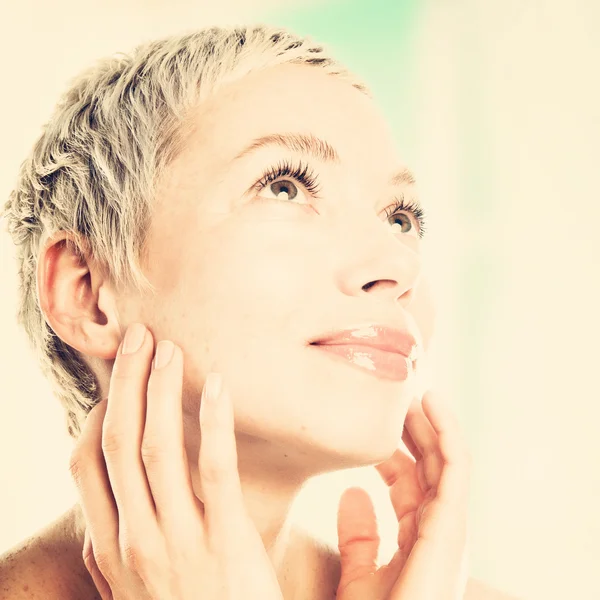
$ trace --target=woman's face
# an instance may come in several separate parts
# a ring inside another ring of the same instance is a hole
[[[400,439],[405,413],[418,390],[416,374],[401,382],[383,379],[310,346],[309,342],[332,330],[373,323],[409,330],[426,350],[432,332],[433,314],[422,271],[418,219],[408,210],[389,218],[384,211],[403,195],[409,203],[415,196],[408,185],[391,185],[389,180],[403,168],[388,126],[372,101],[350,85],[309,66],[282,65],[250,75],[221,89],[197,111],[192,136],[163,179],[149,241],[148,279],[159,289],[155,298],[120,299],[120,313],[128,319],[148,323],[157,341],[170,338],[182,348],[184,356],[184,409],[187,439],[198,436],[197,415],[202,387],[208,371],[220,372],[234,404],[239,445],[246,443],[262,461],[280,462],[314,472],[376,463],[390,456]],[[265,173],[289,164],[292,171],[308,171],[311,181],[285,171],[274,180],[257,185]],[[270,141],[252,145],[263,136],[271,136]],[[291,135],[287,148],[280,142]]]

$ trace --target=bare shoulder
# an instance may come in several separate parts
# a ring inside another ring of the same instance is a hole
[[[492,587],[478,579],[470,578],[468,581],[466,590],[464,600],[523,600],[515,596],[511,595]]]
[[[41,595],[32,594],[31,586],[29,582],[29,578],[25,573],[24,565],[29,562],[34,542],[33,538],[29,538],[16,546],[6,551],[0,555],[0,599],[3,600],[13,599],[18,600],[31,597],[36,598],[41,598]]]
[[[53,574],[51,564],[42,550],[44,541],[40,534],[35,534],[0,555],[0,600],[15,600],[53,598],[58,598],[65,592],[64,588]]]
[[[82,596],[81,591],[90,589],[86,578],[87,572],[81,556],[81,551],[74,542],[70,528],[71,510],[49,525],[0,555],[0,600],[66,600],[86,598],[93,599],[91,595]]]

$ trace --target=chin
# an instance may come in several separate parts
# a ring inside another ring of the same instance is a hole
[[[310,437],[305,435],[300,442],[302,459],[309,461],[312,467],[310,470],[315,473],[336,471],[346,469],[373,466],[385,461],[402,445],[401,439],[404,419],[400,418],[397,422],[388,420],[385,424],[376,426],[364,422],[359,425],[339,419],[336,427],[320,427],[312,432]]]

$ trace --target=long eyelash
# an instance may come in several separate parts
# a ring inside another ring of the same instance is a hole
[[[319,199],[318,193],[321,189],[316,176],[308,164],[304,165],[301,160],[296,165],[284,160],[266,170],[253,188],[258,192],[265,188],[269,183],[273,182],[282,177],[289,177],[294,179],[303,185],[306,189],[315,199]],[[427,230],[425,213],[421,206],[414,201],[407,201],[402,193],[400,197],[395,199],[394,203],[385,210],[387,219],[401,212],[411,212],[417,221],[419,229],[419,237],[423,238]]]
[[[296,180],[303,185],[306,189],[315,199],[319,198],[317,194],[321,190],[315,174],[308,164],[304,166],[300,160],[297,164],[292,164],[287,161],[281,161],[275,166],[271,167],[264,173],[259,181],[255,184],[254,189],[258,192],[265,188],[269,183],[273,182],[282,177],[288,177]]]
[[[427,230],[426,223],[426,216],[424,211],[420,205],[414,201],[407,201],[403,194],[398,198],[396,198],[394,203],[390,207],[386,208],[386,216],[389,218],[404,211],[412,213],[416,219],[419,227],[419,237],[423,238]]]

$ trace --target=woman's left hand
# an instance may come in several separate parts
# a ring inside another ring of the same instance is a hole
[[[426,393],[422,402],[412,404],[407,414],[402,438],[413,457],[398,448],[389,459],[375,467],[390,488],[390,497],[399,523],[398,548],[390,562],[378,568],[377,557],[380,541],[373,504],[367,492],[357,487],[346,490],[340,500],[338,512],[338,532],[341,561],[341,576],[336,598],[342,600],[463,600],[468,577],[468,512],[470,457],[454,414],[431,391]]]

